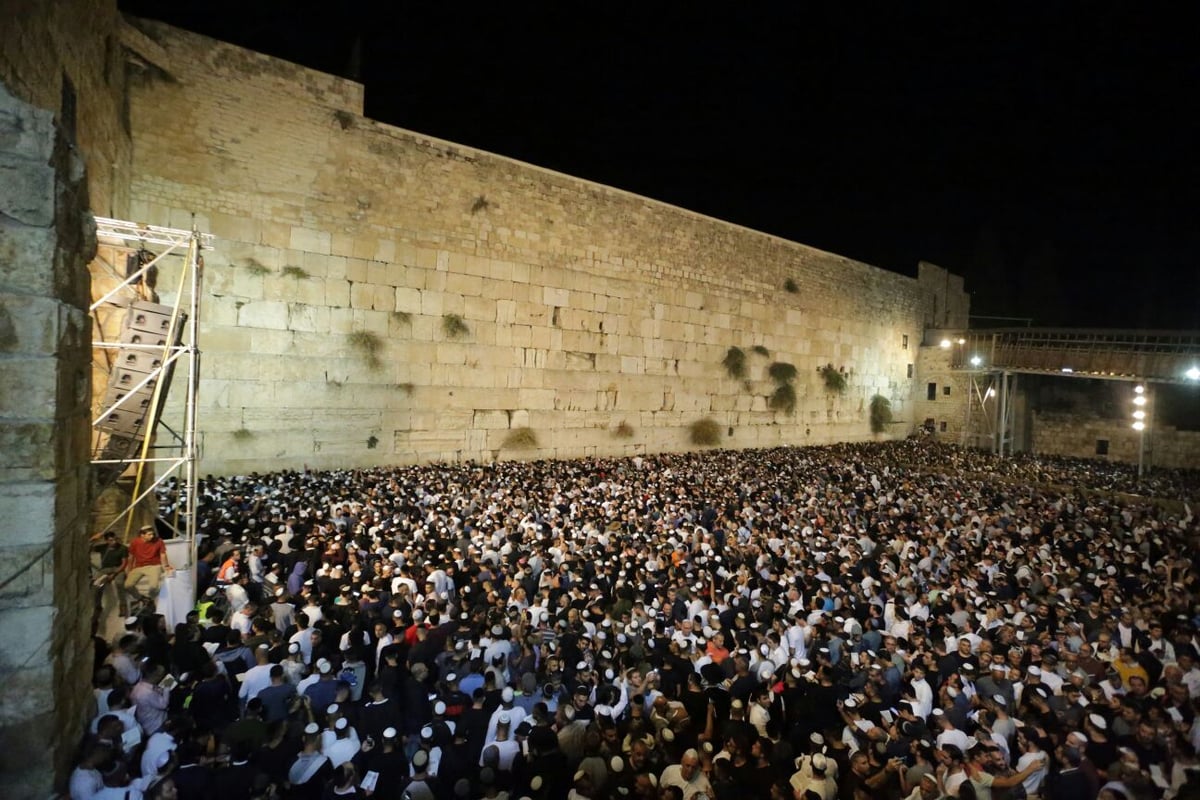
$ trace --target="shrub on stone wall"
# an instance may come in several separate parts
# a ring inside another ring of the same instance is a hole
[[[442,325],[443,331],[448,338],[458,338],[466,335],[470,332],[469,328],[461,316],[454,314],[447,314],[443,316]]]
[[[751,348],[754,353],[765,358],[769,356],[769,350],[763,345],[756,345]]]
[[[634,428],[626,421],[623,420],[617,424],[613,430],[613,437],[625,439],[632,438],[634,434]]]
[[[834,393],[843,393],[846,387],[846,376],[831,363],[819,368],[820,373],[827,390]]]
[[[312,276],[307,271],[301,267],[294,265],[286,265],[281,269],[281,274],[285,277],[289,277],[297,279],[306,279]]]
[[[784,289],[789,293],[795,294],[799,292],[799,287],[795,280],[791,278],[787,278],[784,283]]]
[[[788,384],[795,380],[797,373],[797,369],[793,364],[785,362],[773,362],[768,369],[768,373],[771,379],[778,385]]]
[[[368,367],[373,370],[380,368],[382,364],[379,354],[383,346],[383,340],[377,335],[372,332],[359,330],[350,334],[348,338],[350,346],[358,352]]]
[[[263,276],[269,273],[271,270],[266,266],[253,257],[245,259],[245,269],[251,274],[257,276]]]
[[[892,420],[892,415],[890,401],[882,395],[876,394],[871,398],[869,406],[869,412],[870,426],[873,433],[881,433]]]
[[[745,377],[747,373],[746,360],[745,353],[739,348],[735,346],[728,349],[722,361],[722,364],[726,370],[727,374],[734,379],[741,379]]]
[[[714,420],[710,418],[705,418],[693,423],[690,427],[690,439],[693,445],[710,446],[720,443],[721,426]]]
[[[794,413],[797,402],[797,397],[794,387],[789,383],[785,383],[778,386],[768,400],[768,404],[771,409],[775,411],[781,411],[788,414]]]
[[[533,449],[539,446],[538,438],[535,431],[528,427],[521,427],[511,430],[503,442],[503,448],[520,449]]]

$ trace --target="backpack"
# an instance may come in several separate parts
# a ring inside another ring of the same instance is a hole
[[[356,670],[349,666],[345,666],[337,676],[337,680],[344,682],[352,689],[358,686],[358,676]]]

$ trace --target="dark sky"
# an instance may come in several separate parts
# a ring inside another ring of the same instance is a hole
[[[1132,3],[1012,4],[984,15],[975,3],[786,4],[707,13],[679,4],[558,4],[342,3],[311,4],[272,0],[122,0],[124,9],[364,82],[368,117],[598,181],[910,275],[922,258],[966,275],[975,314],[1031,317],[1042,325],[1200,329],[1200,167],[1192,150],[1200,140],[1200,58],[1187,10],[1148,11]]]

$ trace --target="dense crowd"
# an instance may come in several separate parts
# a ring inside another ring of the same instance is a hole
[[[1166,800],[1200,798],[1197,525],[1188,501],[1197,484],[1195,472],[1141,484],[1129,470],[1093,462],[992,456],[925,441],[531,463],[511,462],[206,478],[199,489],[199,604],[170,631],[159,614],[132,615],[115,641],[98,642],[95,708],[69,787],[73,800],[300,798],[661,800],[939,798]],[[142,584],[121,571],[154,572],[161,545],[150,530],[130,551],[114,538],[97,547],[96,568],[134,595]],[[1164,505],[1106,493],[1149,489],[1175,500]],[[169,484],[159,498],[167,517],[183,500]]]

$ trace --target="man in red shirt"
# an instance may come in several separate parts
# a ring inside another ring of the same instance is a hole
[[[141,602],[152,606],[156,601],[163,571],[171,569],[168,560],[164,542],[157,537],[153,526],[143,526],[139,531],[138,537],[129,543],[129,555],[125,565],[126,579],[123,587],[133,602]],[[145,577],[149,590],[144,594],[138,591],[139,583]]]

